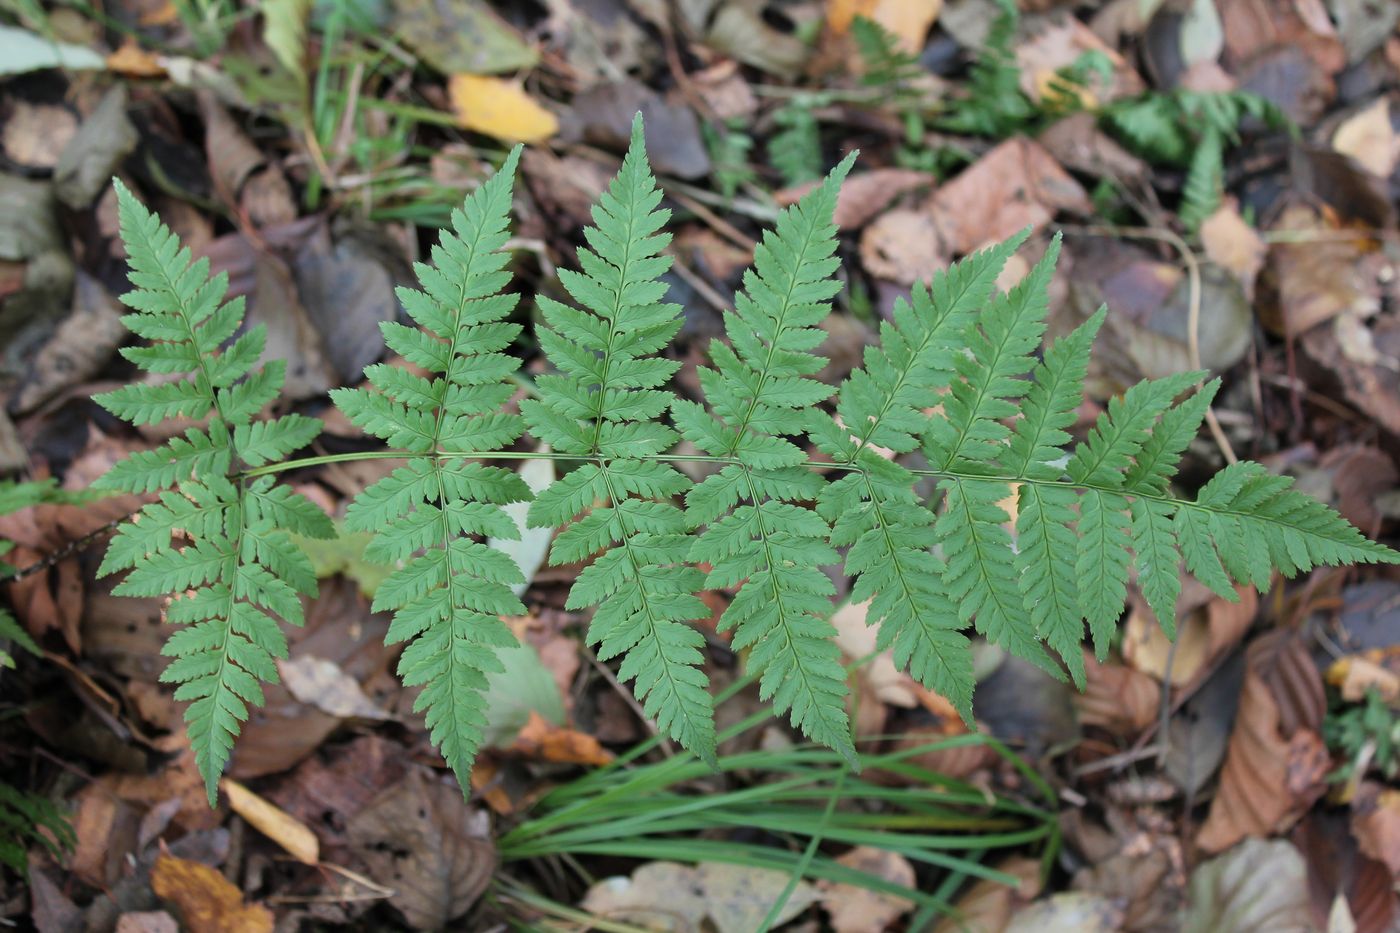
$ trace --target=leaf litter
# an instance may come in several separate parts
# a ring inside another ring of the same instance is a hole
[[[1023,1],[1000,60],[982,50],[1006,7],[994,2],[679,3],[559,0],[531,7],[478,1],[240,5],[239,23],[190,18],[170,3],[117,3],[106,22],[60,4],[23,5],[1,28],[0,309],[5,395],[0,464],[75,490],[122,452],[163,438],[121,432],[86,400],[125,377],[113,297],[124,290],[107,180],[115,174],[149,191],[272,331],[268,355],[291,358],[291,407],[328,421],[324,454],[364,444],[324,406],[325,393],[385,356],[379,325],[404,315],[396,291],[461,196],[489,176],[508,142],[526,141],[515,270],[543,288],[577,257],[578,233],[641,108],[674,216],[688,324],[719,320],[765,223],[805,189],[776,170],[781,155],[816,156],[812,178],[853,148],[863,155],[837,206],[848,279],[827,349],[852,362],[901,294],[958,258],[1028,226],[1037,233],[1022,270],[1058,229],[1067,232],[1064,268],[1051,288],[1053,329],[1064,333],[1106,301],[1110,310],[1076,433],[1131,381],[1204,366],[1226,379],[1215,405],[1223,431],[1191,446],[1184,484],[1240,452],[1290,473],[1374,536],[1394,536],[1400,427],[1400,300],[1390,185],[1400,156],[1391,94],[1400,53],[1389,39],[1400,4],[1210,0],[1146,11],[1097,2],[1072,12]],[[468,800],[446,783],[369,602],[382,578],[353,535],[311,554],[323,591],[235,756],[224,810],[208,811],[181,729],[182,706],[160,683],[160,605],[119,600],[92,579],[89,540],[138,501],[36,504],[0,521],[14,564],[38,568],[5,588],[18,622],[52,657],[0,673],[7,699],[41,698],[5,726],[3,764],[67,803],[79,844],[63,864],[34,849],[29,886],[4,878],[4,900],[51,929],[264,930],[279,922],[423,929],[500,920],[521,885],[553,904],[662,929],[752,930],[785,894],[778,920],[845,931],[901,929],[935,889],[978,929],[1305,929],[1385,930],[1394,922],[1400,822],[1391,729],[1400,709],[1394,579],[1315,577],[1255,602],[1199,593],[1185,603],[1174,649],[1137,604],[1106,657],[1085,656],[1085,694],[984,652],[977,722],[1055,784],[1069,846],[1047,874],[1040,842],[1015,843],[986,861],[1002,874],[940,889],[942,869],[876,844],[823,844],[818,851],[911,894],[713,862],[575,855],[594,887],[538,862],[500,860],[498,820],[526,820],[548,795],[612,770],[652,727],[580,645],[588,620],[563,605],[575,567],[543,567],[544,533],[496,543],[538,569],[519,590],[531,615],[510,623],[526,646],[491,680],[491,748]],[[848,661],[875,657],[855,672],[862,747],[905,755],[977,800],[1026,797],[1027,777],[894,667],[855,603],[835,614]],[[1256,110],[1224,129],[1219,170],[1192,166],[1208,110],[1174,124],[1162,100],[1183,93],[1256,93],[1302,125],[1275,127]],[[374,464],[343,463],[298,473],[299,489],[333,515],[376,476]],[[761,788],[782,779],[759,762],[683,783],[689,795]],[[978,89],[1009,121],[998,135],[968,133],[946,116]],[[784,754],[792,737],[771,726],[733,745],[752,754]],[[743,663],[709,627],[714,681],[730,682]],[[861,49],[859,16],[890,31],[884,53]],[[871,769],[892,791],[915,787],[901,766]],[[1192,227],[1186,201],[1200,189],[1209,199]],[[713,836],[738,841],[757,831],[728,826]],[[783,834],[760,834],[765,845],[792,852]]]

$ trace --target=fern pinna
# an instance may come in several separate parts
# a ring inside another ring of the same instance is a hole
[[[500,617],[525,611],[510,587],[525,579],[512,559],[485,542],[519,533],[501,506],[533,499],[528,485],[492,459],[555,458],[571,468],[529,503],[530,525],[557,529],[551,561],[584,564],[567,599],[571,610],[595,608],[586,635],[604,660],[615,658],[659,729],[713,762],[716,736],[698,620],[710,617],[702,590],[733,592],[718,623],[760,676],[761,692],[806,735],[855,759],[845,707],[846,676],[832,638],[830,569],[842,564],[879,640],[914,677],[972,719],[971,628],[1012,653],[1082,685],[1085,629],[1102,657],[1133,579],[1170,634],[1182,567],[1222,597],[1324,564],[1400,561],[1400,554],[1366,539],[1334,512],[1252,462],[1227,466],[1189,500],[1173,496],[1169,484],[1219,385],[1194,372],[1141,383],[1112,401],[1079,444],[1070,437],[1101,312],[1042,350],[1049,283],[1060,245],[1005,294],[995,284],[1023,235],[962,260],[898,303],[861,365],[837,389],[820,383],[822,324],[839,289],[834,204],[849,158],[765,233],[699,380],[703,398],[680,399],[669,385],[680,364],[662,355],[682,325],[680,307],[664,302],[668,212],[647,164],[639,120],[620,172],[596,206],[577,270],[559,274],[571,304],[539,296],[535,337],[552,371],[538,377],[518,416],[507,409],[523,378],[509,348],[519,334],[505,251],[517,152],[456,211],[429,264],[415,267],[421,287],[398,292],[413,326],[384,324],[385,343],[416,369],[377,364],[366,369],[367,387],[334,391],[336,405],[403,464],[358,495],[345,512],[348,527],[376,532],[365,554],[394,567],[374,606],[395,611],[388,639],[406,643],[398,669],[419,695],[431,735],[464,786],[485,726],[484,689],[498,649],[515,641]],[[104,481],[109,487],[159,495],[113,538],[103,572],[129,571],[120,592],[174,595],[166,617],[185,626],[169,640],[166,679],[182,684],[194,748],[212,794],[238,728],[286,648],[275,619],[300,622],[299,594],[314,595],[315,576],[287,533],[332,535],[330,519],[270,476],[282,469],[338,459],[283,460],[314,437],[318,422],[295,415],[256,420],[281,385],[282,363],[263,364],[261,330],[238,332],[242,311],[154,218],[120,187],[122,231],[132,262],[129,327],[149,343],[123,352],[153,378],[99,398],[110,411],[137,423],[184,417],[201,425],[118,465]],[[674,464],[700,462],[714,471],[694,484]]]

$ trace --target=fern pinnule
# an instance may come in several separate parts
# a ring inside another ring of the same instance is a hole
[[[520,332],[520,325],[507,320],[518,299],[501,291],[510,279],[506,246],[514,177],[522,149],[515,148],[498,171],[453,212],[428,264],[414,266],[421,289],[399,288],[398,295],[417,329],[389,321],[381,326],[388,346],[431,374],[423,376],[383,364],[369,365],[364,373],[373,388],[333,390],[334,402],[356,425],[409,454],[406,464],[361,492],[346,511],[347,529],[376,532],[364,551],[367,557],[396,567],[377,589],[372,608],[394,612],[386,642],[408,642],[397,668],[406,685],[423,687],[414,709],[425,713],[430,737],[466,789],[471,765],[486,729],[486,674],[502,670],[496,650],[517,643],[499,616],[523,614],[524,608],[510,587],[525,578],[511,557],[482,543],[481,537],[517,538],[520,533],[501,506],[530,499],[530,490],[515,473],[461,458],[488,454],[514,443],[524,428],[520,416],[499,411],[515,390],[510,380],[520,363],[503,351]]]
[[[275,619],[302,624],[301,595],[314,596],[318,586],[309,561],[285,531],[290,526],[312,536],[332,537],[330,520],[310,502],[265,478],[249,483],[235,471],[284,457],[319,434],[320,421],[295,414],[264,421],[254,418],[280,394],[286,363],[276,359],[256,368],[266,341],[262,325],[238,333],[243,321],[243,299],[225,301],[227,274],[210,277],[208,259],[192,260],[173,233],[116,180],[121,235],[128,252],[132,290],[121,298],[134,311],[121,319],[128,329],[149,343],[121,350],[138,367],[160,377],[185,377],[172,381],[139,382],[94,398],[116,416],[140,425],[178,417],[208,421],[155,449],[132,454],[98,481],[98,487],[141,493],[165,491],[116,531],[99,573],[129,571],[114,593],[141,596],[180,594],[167,608],[166,620],[186,626],[168,640],[162,652],[173,658],[161,680],[180,684],[175,698],[191,701],[185,716],[196,760],[211,803],[248,707],[264,701],[260,683],[278,681],[275,659],[287,656],[286,641]],[[276,514],[260,505],[270,497],[281,509]]]
[[[751,649],[750,664],[761,672],[760,693],[807,735],[855,760],[844,704],[845,678],[828,617],[833,586],[820,568],[837,562],[826,521],[805,504],[819,498],[822,482],[804,466],[805,452],[788,437],[802,438],[815,427],[814,407],[832,395],[832,388],[813,378],[826,361],[813,351],[826,337],[818,326],[830,311],[830,300],[838,290],[834,212],[837,189],[854,162],[854,154],[843,161],[824,182],[779,216],[774,230],[765,234],[724,325],[730,343],[711,342],[712,369],[699,370],[709,410],[695,402],[677,402],[672,411],[682,434],[704,453],[734,461],[698,485],[687,498],[687,517],[692,527],[707,526],[689,551],[690,560],[711,564],[710,585],[740,587],[719,621],[720,630],[735,628],[733,647]]]
[[[682,326],[680,307],[663,301],[667,288],[660,278],[672,261],[661,254],[670,237],[662,231],[670,211],[658,209],[662,196],[647,165],[640,114],[622,168],[594,210],[594,225],[584,230],[589,246],[578,251],[582,273],[561,271],[560,280],[578,308],[540,297],[545,326],[538,332],[541,346],[560,372],[537,379],[538,397],[520,406],[533,434],[560,452],[577,455],[586,462],[541,492],[529,509],[529,523],[536,528],[568,524],[551,545],[550,561],[558,565],[597,556],[574,582],[566,605],[573,610],[598,605],[586,636],[603,660],[624,654],[619,676],[632,682],[646,712],[668,734],[712,764],[715,760],[715,738],[711,698],[701,671],[703,636],[686,622],[707,617],[710,611],[695,594],[704,583],[700,572],[686,564],[689,536],[684,516],[670,500],[691,484],[670,464],[648,459],[672,447],[677,434],[659,420],[675,400],[672,392],[662,388],[680,365],[659,355]]]

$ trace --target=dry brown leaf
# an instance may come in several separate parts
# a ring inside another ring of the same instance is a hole
[[[998,870],[1021,880],[1020,887],[1012,888],[992,880],[978,880],[966,889],[956,900],[953,914],[941,920],[933,933],[999,933],[1006,928],[1014,912],[1028,903],[1038,895],[1042,886],[1040,860],[1022,856],[1013,856],[994,866]]]
[[[1400,137],[1392,124],[1388,98],[1381,96],[1369,105],[1341,122],[1331,137],[1333,149],[1356,160],[1366,170],[1382,178],[1389,178],[1400,159]]]
[[[1276,630],[1256,640],[1248,649],[1244,685],[1216,796],[1196,842],[1200,848],[1211,853],[1223,851],[1247,836],[1267,836],[1288,829],[1325,790],[1325,778],[1330,769],[1330,758],[1317,730],[1325,707],[1321,681],[1303,643],[1291,632]]]
[[[787,886],[789,873],[772,869],[703,862],[691,867],[672,862],[649,862],[637,868],[630,877],[617,876],[597,882],[588,891],[581,906],[596,916],[645,925],[650,929],[687,933],[711,926],[720,933],[744,933],[756,929]],[[784,925],[819,899],[817,891],[807,882],[799,882],[790,895],[774,926]]]
[[[314,833],[301,822],[235,781],[225,778],[220,781],[220,786],[227,796],[231,809],[264,835],[278,844],[295,858],[305,864],[314,865],[319,862],[319,842]]]
[[[78,120],[67,107],[54,104],[35,104],[24,101],[14,101],[0,131],[0,145],[9,159],[22,167],[54,169],[64,148],[78,130]]]
[[[1367,282],[1358,268],[1363,253],[1362,240],[1339,240],[1335,238],[1341,228],[1310,207],[1290,205],[1269,228],[1274,231],[1286,231],[1299,242],[1282,242],[1271,245],[1261,288],[1263,299],[1258,308],[1261,322],[1275,333],[1284,336],[1299,336],[1320,324],[1348,312],[1367,316],[1379,306],[1378,290],[1373,282]],[[1317,239],[1308,239],[1314,231]]]
[[[532,709],[527,720],[507,752],[540,761],[601,767],[611,762],[615,755],[603,748],[594,736],[551,723]]]
[[[1105,897],[1081,892],[1061,892],[1023,907],[1014,914],[1005,929],[1005,933],[1117,933],[1122,930],[1125,917],[1121,905]]]
[[[964,255],[995,241],[999,242],[1027,227],[1039,230],[1061,211],[1087,215],[1093,211],[1086,191],[1036,141],[1018,137],[1002,142],[934,193],[929,208],[951,254]]]
[[[156,861],[151,877],[152,888],[158,896],[173,903],[178,909],[185,929],[193,933],[273,933],[275,916],[263,905],[245,903],[241,892],[215,869],[202,864],[162,854]]]
[[[892,923],[914,906],[912,901],[861,886],[823,881],[818,886],[823,891],[822,902],[835,933],[881,933]],[[915,872],[908,860],[893,851],[869,846],[858,846],[835,859],[839,864],[912,889],[916,888]]]
[[[912,191],[932,187],[936,180],[934,176],[924,172],[898,168],[881,168],[851,176],[841,185],[833,218],[837,227],[843,231],[852,231],[863,227],[897,198]],[[774,199],[781,206],[785,207],[797,202],[800,198],[817,186],[816,181],[775,192]]]
[[[1087,726],[1097,726],[1117,735],[1126,737],[1137,733],[1157,719],[1162,698],[1160,685],[1149,675],[1125,665],[1098,662],[1090,651],[1084,650],[1086,678],[1085,690],[1074,698],[1079,712],[1081,723]]]
[[[1139,597],[1133,599],[1128,619],[1124,627],[1122,649],[1125,660],[1134,668],[1160,681],[1166,677],[1168,659],[1171,658],[1171,684],[1178,687],[1189,683],[1241,640],[1253,622],[1257,609],[1258,595],[1252,587],[1236,587],[1241,600],[1233,603],[1216,596],[1189,577],[1183,584],[1183,596],[1178,605],[1176,650],[1172,658],[1172,643],[1165,636],[1151,611]]]
[[[401,781],[385,789],[365,809],[353,815],[347,833],[351,845],[368,866],[371,879],[395,891],[390,902],[415,929],[438,929],[467,912],[485,890],[497,865],[495,847],[487,836],[486,813],[469,809],[458,787],[428,776],[426,769],[415,768]]]
[[[933,216],[926,210],[910,208],[896,208],[876,218],[865,230],[860,242],[860,254],[864,267],[872,276],[905,285],[928,280],[937,272],[947,267],[951,258]]]
[[[1234,199],[1227,199],[1216,211],[1202,222],[1199,232],[1206,255],[1210,260],[1228,271],[1240,282],[1247,296],[1252,296],[1255,282],[1267,256],[1267,247],[1256,230],[1243,221]]]
[[[1384,788],[1374,782],[1362,782],[1352,802],[1351,828],[1361,852],[1386,866],[1394,877],[1400,877],[1400,790]]]

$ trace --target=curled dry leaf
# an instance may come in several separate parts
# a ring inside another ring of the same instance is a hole
[[[1126,665],[1098,662],[1090,651],[1084,650],[1086,689],[1074,698],[1082,725],[1102,728],[1116,735],[1125,737],[1138,733],[1157,718],[1162,697],[1160,685],[1150,676]]]
[[[1317,730],[1326,707],[1321,680],[1302,642],[1292,632],[1276,630],[1256,640],[1249,648],[1240,703],[1217,793],[1196,843],[1205,851],[1217,854],[1248,836],[1266,836],[1288,829],[1324,791],[1331,760]]]
[[[163,854],[157,860],[151,875],[152,888],[158,896],[174,904],[180,913],[184,928],[192,933],[273,933],[275,916],[263,905],[245,903],[241,892],[215,869],[203,864]]]
[[[1200,864],[1192,876],[1189,888],[1189,904],[1183,927],[1184,933],[1309,933],[1313,930],[1309,914],[1307,873],[1303,858],[1292,844],[1284,840],[1248,839],[1231,851]]]
[[[319,860],[319,842],[314,833],[297,819],[235,781],[225,778],[219,783],[228,798],[230,807],[257,830],[278,844],[301,863],[315,865]]]
[[[823,881],[818,886],[823,890],[822,901],[835,933],[881,933],[914,905],[912,901],[861,886]],[[906,858],[890,850],[867,846],[859,846],[838,857],[837,862],[850,868],[876,876],[888,882],[913,889],[917,886],[914,869]]]

